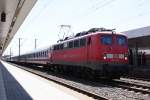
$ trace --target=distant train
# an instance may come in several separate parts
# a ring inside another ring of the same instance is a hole
[[[98,77],[115,78],[119,78],[124,74],[128,72],[128,43],[127,38],[125,35],[117,33],[113,30],[102,28],[92,28],[90,30],[78,33],[75,36],[71,38],[67,37],[63,40],[62,40],[58,43],[41,50],[35,51],[25,54],[18,56],[13,57],[11,58],[11,62],[24,63],[28,63],[28,64],[44,66],[44,68],[49,68],[49,70],[64,72],[73,74],[82,75],[89,77]]]

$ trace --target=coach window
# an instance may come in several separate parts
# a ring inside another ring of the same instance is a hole
[[[48,49],[46,52],[46,56],[48,56]]]
[[[56,50],[56,46],[55,44],[53,49]]]
[[[38,57],[40,57],[40,51],[38,54]]]
[[[84,38],[82,39],[80,39],[80,44],[81,48],[83,45],[84,47],[86,43],[86,39]]]
[[[44,53],[44,57],[46,57],[46,51],[42,52]]]
[[[37,57],[39,57],[39,53],[37,53]]]
[[[45,51],[43,51],[43,57],[45,57]]]
[[[40,56],[38,51],[38,58]]]
[[[54,46],[53,45],[50,49],[51,50],[49,51],[54,50]]]
[[[43,57],[43,52],[41,52],[41,57]]]
[[[41,53],[39,51],[39,57],[41,57]]]
[[[73,48],[73,41],[70,41],[69,44],[69,48]]]
[[[39,57],[41,57],[41,52],[39,52]]]
[[[48,56],[48,49],[45,53],[45,56]]]
[[[41,57],[43,57],[43,52],[41,52]]]
[[[41,52],[41,57],[43,57],[43,52]]]
[[[42,58],[43,55],[43,52],[40,53]]]
[[[42,52],[40,52],[40,57],[42,57]]]
[[[45,51],[45,58],[47,55],[47,51]]]
[[[79,47],[79,40],[75,40],[74,43],[74,47]]]
[[[44,50],[42,53],[42,57],[44,57]]]

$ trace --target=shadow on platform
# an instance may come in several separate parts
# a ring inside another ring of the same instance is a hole
[[[0,64],[0,68],[1,72],[0,70],[2,76],[2,80],[0,80],[0,82],[3,82],[4,83],[4,87],[6,96],[6,100],[33,100],[30,96],[18,82],[9,72],[2,64],[1,62]],[[1,89],[0,91],[1,93]],[[1,100],[1,97],[0,99]]]

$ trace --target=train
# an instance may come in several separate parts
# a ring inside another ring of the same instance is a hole
[[[90,30],[77,33],[74,37],[66,37],[65,39],[61,40],[57,43],[46,48],[40,49],[42,50],[37,50],[29,53],[23,54],[19,56],[15,56],[7,60],[9,61],[17,63],[22,63],[40,66],[43,66],[43,68],[47,68],[50,70],[60,72],[69,73],[73,75],[82,75],[86,77],[101,77],[115,79],[115,78],[119,78],[123,75],[127,73],[128,73],[129,68],[128,67],[128,45],[127,36],[121,33],[118,33],[112,29],[100,28],[91,28]]]

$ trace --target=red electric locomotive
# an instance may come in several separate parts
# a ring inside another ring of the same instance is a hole
[[[102,76],[115,77],[120,77],[120,76],[128,71],[128,52],[127,37],[121,34],[116,33],[112,30],[108,30],[103,28],[93,28],[86,32],[84,32],[78,33],[75,37],[71,39],[67,39],[53,46],[53,50],[50,54],[50,60],[52,64],[61,65],[70,66],[71,69],[75,71],[79,69],[78,73],[80,70],[81,72],[82,73],[86,72],[91,73],[95,73]]]

